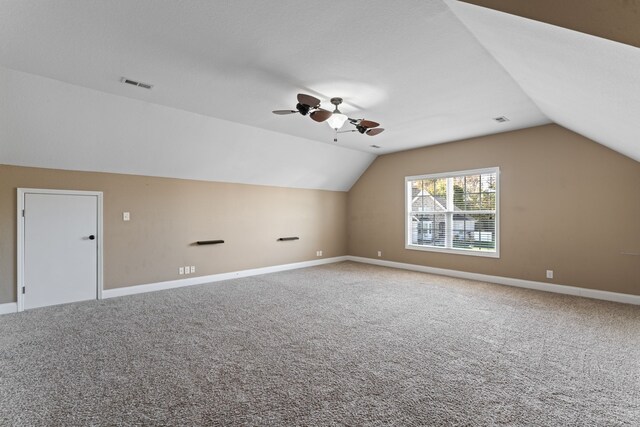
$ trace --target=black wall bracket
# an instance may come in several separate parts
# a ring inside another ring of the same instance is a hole
[[[286,241],[299,240],[299,237],[282,237],[277,239],[279,241]]]
[[[221,244],[225,242],[224,240],[207,240],[205,241],[197,241],[196,244],[199,245],[208,245],[217,244]]]

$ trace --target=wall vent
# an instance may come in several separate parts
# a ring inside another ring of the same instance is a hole
[[[492,120],[494,120],[499,123],[509,122],[508,121],[510,120],[504,116],[499,116],[501,117],[496,117]]]
[[[153,85],[147,83],[139,82],[122,76],[121,81],[122,83],[131,85],[136,86],[147,89],[152,89]]]

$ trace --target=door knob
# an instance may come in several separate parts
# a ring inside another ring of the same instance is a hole
[[[89,238],[90,240],[94,240],[95,239],[95,235],[90,235]]]

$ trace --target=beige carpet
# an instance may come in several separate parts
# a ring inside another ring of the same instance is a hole
[[[347,262],[174,290],[41,309],[0,317],[0,426],[217,425],[469,425],[590,426],[640,425],[640,307],[538,292]]]

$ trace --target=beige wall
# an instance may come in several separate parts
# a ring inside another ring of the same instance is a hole
[[[547,282],[640,295],[640,256],[622,254],[623,252],[640,253],[640,163],[619,154],[557,125],[549,125],[386,155],[378,157],[349,192],[348,211],[349,255],[377,258],[377,251],[381,249],[386,260],[507,277]],[[404,235],[404,176],[481,168],[500,166],[500,239],[501,255],[499,259],[418,251],[405,249]],[[553,269],[555,276],[552,281],[545,278],[546,269]]]
[[[375,161],[348,193],[184,180],[101,173],[79,172],[0,165],[0,303],[15,302],[16,226],[16,187],[104,191],[105,289],[317,259],[315,250],[323,250],[325,257],[352,255],[375,258],[379,249],[386,260],[544,282],[546,269],[553,269],[556,277],[549,282],[640,295],[640,256],[621,253],[640,253],[640,164],[555,124],[381,156]],[[404,246],[404,176],[497,166],[501,168],[501,257],[497,259],[407,250]],[[225,239],[224,245],[194,247],[193,242],[205,239]],[[189,277],[176,274],[180,265],[196,265],[197,273]],[[299,235],[297,242],[276,242],[278,236]],[[131,222],[122,222],[123,211],[131,212]]]
[[[79,172],[0,165],[0,303],[16,302],[16,189],[20,187],[103,191],[104,195],[104,269],[105,289],[164,281],[316,259],[316,250],[323,250],[323,258],[346,255],[346,220],[347,192],[309,190],[99,173]],[[178,267],[182,265],[196,265],[196,273],[189,276],[178,276]],[[223,245],[194,246],[196,240],[224,239]],[[292,242],[276,242],[277,237],[298,235],[301,240]],[[121,221],[124,210],[132,213],[130,222]]]
[[[501,0],[463,0],[463,1],[485,7],[558,26],[604,38],[640,47],[640,32],[637,27],[640,19],[640,8],[637,1],[621,0],[547,0],[525,1]]]

